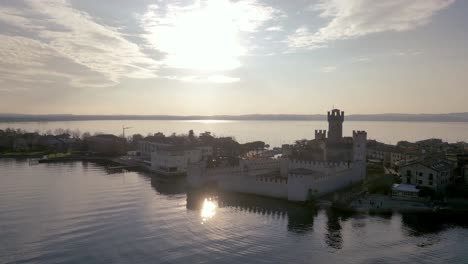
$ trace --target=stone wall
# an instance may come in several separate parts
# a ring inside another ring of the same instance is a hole
[[[351,163],[345,162],[308,162],[283,159],[272,162],[261,162],[243,163],[239,166],[222,168],[209,169],[197,167],[193,167],[189,169],[188,178],[189,186],[195,187],[199,187],[209,182],[216,182],[222,190],[254,194],[271,197],[287,199],[291,201],[305,201],[312,197],[320,196],[335,191],[353,183],[363,180],[366,174],[365,163],[359,161]],[[252,172],[263,172],[268,171],[277,173],[279,169],[281,177],[266,177]],[[299,168],[314,171],[309,175],[291,174],[291,170]]]

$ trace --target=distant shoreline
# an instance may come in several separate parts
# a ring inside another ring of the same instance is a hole
[[[153,120],[164,121],[186,121],[209,120],[244,121],[327,121],[327,115],[264,115],[260,114],[246,115],[228,115],[200,116],[195,115],[189,116],[150,115],[31,115],[9,114],[0,114],[0,123],[36,122],[54,122],[77,121],[102,121],[125,120],[142,120],[149,121]],[[434,114],[386,114],[364,115],[352,115],[346,116],[346,121],[392,122],[468,122],[468,112],[464,113]]]

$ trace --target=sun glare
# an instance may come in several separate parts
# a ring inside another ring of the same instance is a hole
[[[169,67],[208,71],[212,70],[219,71],[235,69],[241,65],[236,57],[245,54],[245,49],[240,45],[239,38],[239,32],[235,22],[242,13],[232,6],[229,1],[221,0],[198,1],[188,8],[180,9],[170,9],[168,14],[163,18],[158,18],[157,25],[150,26],[152,42],[161,50],[167,53],[165,62]]]
[[[210,199],[206,199],[205,197],[205,199],[202,206],[201,212],[202,222],[205,222],[210,219],[213,218],[216,213],[216,208],[217,210],[218,206],[217,202]]]

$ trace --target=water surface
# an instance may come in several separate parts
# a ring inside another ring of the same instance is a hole
[[[377,216],[345,214],[331,210],[316,210],[287,202],[252,196],[219,193],[215,191],[194,193],[186,192],[184,180],[169,180],[138,172],[108,171],[105,166],[86,162],[29,165],[26,160],[0,159],[0,263],[220,263],[467,263],[468,228],[466,219],[459,218],[451,219],[437,215],[399,214]]]
[[[169,135],[175,132],[179,134],[183,133],[187,134],[191,128],[197,133],[210,131],[219,136],[232,136],[242,143],[249,141],[260,140],[264,141],[272,146],[279,146],[292,143],[296,140],[305,138],[310,139],[314,138],[314,129],[328,129],[327,121],[241,121],[207,120],[178,121],[162,120],[109,120],[107,121],[28,122],[0,123],[0,130],[9,127],[25,129],[29,131],[52,132],[59,128],[95,133],[96,132],[109,133],[117,135],[122,134],[122,126],[133,127],[126,131],[127,135],[138,133],[145,135],[150,133],[161,132]],[[368,138],[375,139],[385,143],[394,144],[401,140],[414,141],[431,138],[439,138],[449,142],[468,141],[468,122],[463,123],[451,122],[388,122],[344,121],[344,136],[351,136],[353,130],[364,130],[368,132]]]

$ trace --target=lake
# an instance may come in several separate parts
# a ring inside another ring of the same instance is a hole
[[[215,263],[461,263],[468,263],[468,218],[442,216],[433,214],[392,214],[382,215],[348,214],[332,210],[317,210],[300,205],[277,200],[245,195],[220,193],[215,190],[200,192],[187,191],[184,179],[173,180],[139,172],[109,171],[106,166],[87,162],[78,162],[30,165],[27,160],[0,159],[0,263]]]
[[[305,138],[313,140],[315,129],[328,129],[327,121],[242,121],[208,120],[175,121],[165,120],[126,120],[122,121],[110,120],[107,121],[30,122],[0,123],[0,130],[9,127],[42,132],[53,131],[58,128],[73,130],[77,129],[81,132],[97,132],[114,134],[118,135],[122,134],[122,126],[133,127],[126,131],[126,135],[138,133],[145,135],[150,133],[161,132],[169,135],[175,132],[179,134],[183,133],[187,134],[191,128],[197,133],[209,131],[219,136],[232,136],[242,143],[257,140],[262,140],[274,147],[292,143],[296,140]],[[388,144],[395,144],[401,140],[414,141],[431,138],[439,138],[449,142],[468,141],[468,123],[454,122],[396,122],[344,121],[344,136],[351,136],[353,130],[364,130],[368,132],[368,138],[375,139]]]

